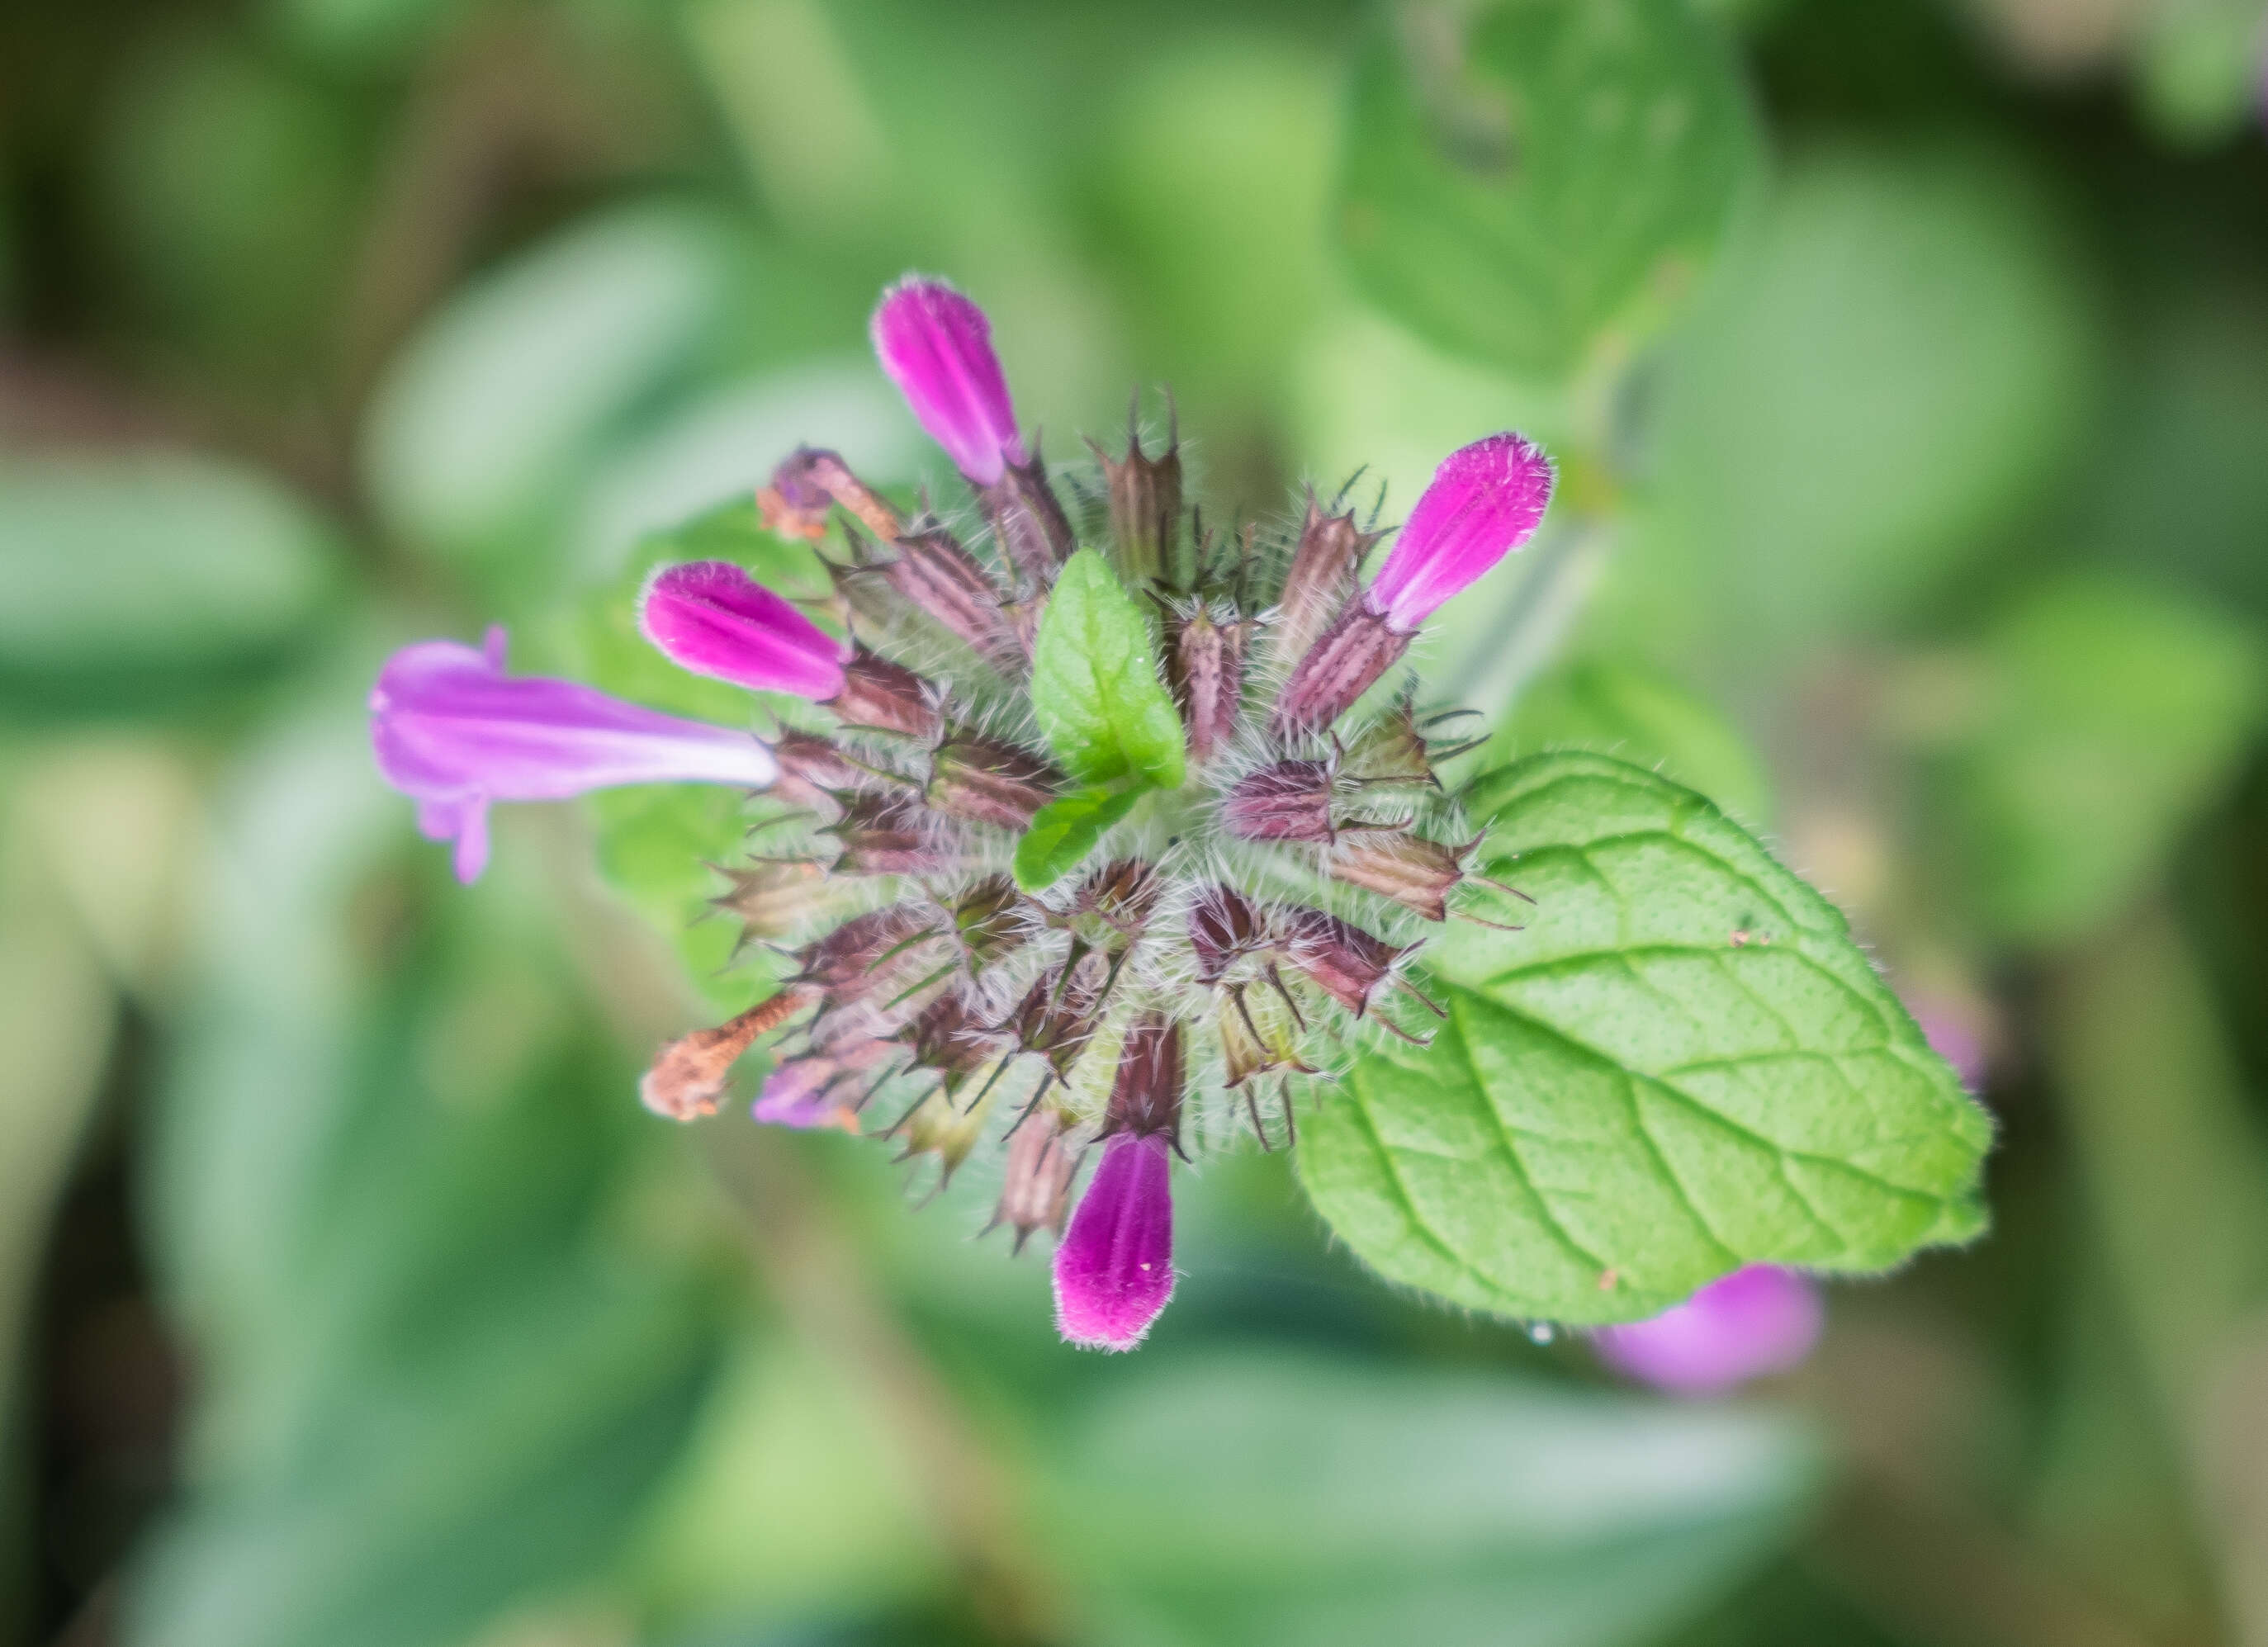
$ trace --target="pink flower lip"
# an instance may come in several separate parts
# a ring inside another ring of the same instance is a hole
[[[1824,1306],[1815,1283],[1801,1275],[1771,1265],[1750,1265],[1704,1287],[1683,1303],[1649,1320],[1601,1328],[1593,1340],[1602,1361],[1625,1375],[1675,1394],[1701,1395],[1720,1393],[1749,1379],[1792,1369],[1808,1357],[1823,1329]]]
[[[1503,432],[1460,448],[1440,464],[1368,590],[1366,602],[1395,631],[1414,634],[1441,605],[1528,541],[1542,521],[1556,482],[1554,466],[1541,448],[1517,433]]]
[[[946,452],[966,479],[983,488],[998,482],[1007,467],[1025,466],[1027,457],[1002,371],[990,343],[989,320],[976,304],[943,281],[910,276],[886,293],[871,322],[871,336],[877,355],[923,428]]]
[[[650,579],[639,601],[639,628],[648,641],[682,669],[755,690],[782,691],[816,701],[830,698],[843,688],[847,647],[821,629],[786,599],[757,582],[745,569],[728,562],[709,561],[665,566]]]
[[[1054,1256],[1053,1276],[1058,1330],[1071,1344],[1123,1352],[1138,1345],[1174,1291],[1169,1142],[1165,1133],[1116,1132],[1103,1143],[1102,1158]]]
[[[700,782],[765,788],[777,776],[777,767],[765,746],[746,732],[680,718],[630,703],[578,682],[504,674],[505,631],[490,629],[481,650],[447,640],[428,640],[401,648],[387,660],[369,697],[373,752],[384,780],[417,802],[418,827],[431,840],[454,840],[456,874],[467,884],[479,878],[489,857],[488,806],[494,801],[558,800],[601,788],[643,783]]]

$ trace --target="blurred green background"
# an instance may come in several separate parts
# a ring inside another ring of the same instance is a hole
[[[1371,11],[1314,0],[26,0],[0,16],[0,1642],[180,1647],[781,1647],[792,1643],[1511,1643],[1514,1647],[2149,1647],[2268,1643],[2268,187],[2258,0],[1517,0]],[[561,614],[654,530],[748,486],[804,438],[898,483],[938,471],[864,349],[872,298],[908,268],[948,274],[990,308],[1021,412],[1059,459],[1123,426],[1130,386],[1171,386],[1209,513],[1270,517],[1359,467],[1403,507],[1447,448],[1508,424],[1544,437],[1567,466],[1554,532],[1452,611],[1430,677],[1493,717],[1499,754],[1572,740],[1657,763],[1719,799],[1837,901],[1940,1044],[1972,1048],[2000,1129],[1986,1242],[1832,1294],[1828,1339],[1801,1371],[1724,1403],[1613,1388],[1582,1345],[1396,1296],[1332,1248],[1278,1156],[1235,1158],[1184,1189],[1180,1297],[1136,1357],[1079,1356],[1053,1339],[1043,1261],[909,1209],[884,1151],[719,1119],[681,1131],[637,1109],[642,1058],[706,1011],[668,945],[600,882],[578,809],[506,809],[490,878],[464,892],[370,767],[361,697],[390,645],[508,619],[526,665],[556,659]],[[1598,52],[1554,56],[1586,16]]]

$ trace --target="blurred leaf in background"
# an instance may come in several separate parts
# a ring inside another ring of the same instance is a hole
[[[1965,901],[1998,939],[2030,945],[2069,941],[2115,917],[2141,889],[2150,871],[2230,777],[2236,760],[2268,714],[2268,653],[2252,628],[2131,580],[2082,576],[2037,586],[1984,636],[1975,725],[1949,758],[1945,793],[1965,851]]]
[[[1094,1592],[1086,1639],[1110,1643],[1325,1645],[1421,1639],[1444,1646],[1516,1641],[1527,1647],[1596,1647],[1642,1638],[1730,1587],[1780,1545],[1822,1482],[1817,1440],[1798,1419],[1762,1412],[1685,1410],[1510,1379],[1396,1370],[1294,1354],[1244,1354],[1196,1359],[1126,1380],[1095,1404],[1063,1458],[1052,1499],[1052,1540]]]
[[[1412,4],[1386,10],[1358,69],[1336,221],[1350,265],[1369,296],[1424,337],[1519,374],[1564,378],[1607,342],[1623,352],[1660,323],[1695,287],[1760,164],[1761,141],[1739,74],[1715,26],[1677,0],[1503,0],[1479,8]]]
[[[0,695],[23,715],[84,711],[172,714],[305,654],[344,593],[341,548],[332,529],[270,476],[204,457],[85,453],[0,454]]]
[[[1658,433],[1661,503],[1690,567],[1672,562],[1667,591],[1633,592],[1635,601],[1692,601],[1683,621],[1712,625],[1707,650],[1756,668],[1787,648],[1900,621],[2016,520],[2085,434],[2099,371],[2083,269],[2035,180],[2023,170],[1986,152],[1942,148],[1903,151],[1843,144],[1795,156],[1756,237],[1668,367]],[[1647,550],[1668,545],[1639,533],[1634,577],[1660,575]]]
[[[188,1004],[151,1159],[152,1239],[170,1297],[196,1330],[207,1394],[190,1448],[194,1504],[152,1552],[135,1595],[135,1638],[158,1643],[427,1643],[460,1638],[528,1592],[583,1584],[617,1546],[685,1434],[716,1359],[716,1295],[701,1266],[622,1222],[621,1195],[639,1154],[673,1141],[641,1133],[625,1070],[577,997],[531,879],[497,875],[473,901],[446,895],[430,855],[409,876],[379,850],[398,836],[388,798],[366,781],[357,744],[313,716],[285,725],[248,754],[216,838],[196,995]]]

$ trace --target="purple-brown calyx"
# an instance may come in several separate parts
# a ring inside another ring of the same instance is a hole
[[[843,667],[841,690],[824,702],[846,727],[887,732],[923,742],[934,741],[943,732],[943,719],[938,709],[938,691],[922,675],[859,647]]]
[[[1014,1129],[1008,1140],[1002,1190],[987,1231],[1005,1224],[1014,1231],[1012,1252],[1020,1253],[1034,1231],[1045,1228],[1059,1236],[1064,1229],[1071,1181],[1079,1161],[1065,1142],[1064,1119],[1053,1109],[1043,1107]]]
[[[1211,761],[1231,740],[1241,711],[1245,653],[1250,625],[1242,620],[1219,621],[1201,607],[1169,629],[1170,643],[1166,659],[1167,679],[1184,723],[1186,746],[1190,761],[1201,766]]]
[[[1243,840],[1324,844],[1336,835],[1332,819],[1333,782],[1330,763],[1318,760],[1280,761],[1250,773],[1233,788],[1221,806],[1222,827],[1230,834]]]

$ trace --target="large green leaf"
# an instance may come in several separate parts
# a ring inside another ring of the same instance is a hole
[[[1538,755],[1483,778],[1469,804],[1491,827],[1478,871],[1535,899],[1534,907],[1502,901],[1518,933],[1455,923],[1429,955],[1448,1018],[1428,1048],[1366,1051],[1303,1130],[1300,1159],[1309,1196],[1351,1249],[1387,1276],[1490,1312],[1579,1322],[1640,1319],[1745,1262],[1769,1261],[1834,1271],[1879,1271],[1926,1244],[1968,1239],[1984,1226],[1977,1180],[1992,1127],[1849,937],[1843,916],[1703,798],[1651,772],[1601,755]]]
[[[1629,334],[1658,317],[1694,283],[1757,165],[1761,148],[1753,114],[1720,32],[1683,0],[1499,0],[1474,9],[1403,7],[1375,36],[1359,69],[1339,202],[1339,234],[1353,272],[1373,300],[1432,342],[1524,374],[1564,375],[1580,365],[1610,330]]]
[[[1159,676],[1154,643],[1145,616],[1099,552],[1081,549],[1064,565],[1039,626],[1031,683],[1032,704],[1048,743],[1073,778],[1098,785],[1135,775],[1167,790],[1180,786],[1184,772],[1183,731],[1173,702]]]
[[[1817,1447],[1800,1423],[1763,1411],[1686,1408],[1493,1377],[1372,1368],[1279,1355],[1211,1357],[1124,1383],[1088,1418],[1062,1467],[1064,1490],[1049,1518],[1065,1562],[1094,1592],[1089,1640],[1163,1647],[1316,1647],[1417,1641],[1432,1647],[1595,1647],[1650,1639],[1734,1585],[1791,1534],[1820,1476]]]

